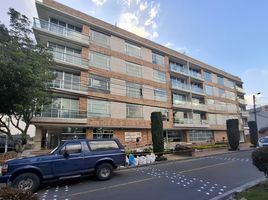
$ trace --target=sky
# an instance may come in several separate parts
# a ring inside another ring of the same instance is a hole
[[[202,0],[156,0],[152,1],[146,0],[56,0],[59,2],[97,18],[125,29],[146,38],[192,57],[210,65],[221,69],[227,72],[240,77],[244,83],[244,87],[248,104],[252,106],[252,95],[260,92],[256,99],[256,105],[268,104],[268,85],[266,81],[268,78],[268,11],[268,0]],[[8,24],[9,19],[7,15],[8,8],[12,7],[26,15],[31,19],[37,15],[33,0],[0,0],[1,4],[0,11],[0,21],[5,24]]]

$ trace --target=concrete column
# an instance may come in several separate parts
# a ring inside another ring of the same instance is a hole
[[[37,126],[36,125],[36,130],[34,138],[34,150],[41,150],[42,135],[42,131],[41,127]]]

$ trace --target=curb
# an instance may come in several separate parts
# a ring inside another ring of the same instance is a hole
[[[227,196],[231,196],[225,200],[233,200],[232,196],[233,194],[238,192],[238,193],[243,191],[256,185],[268,179],[264,178],[266,177],[263,177],[256,179],[241,186],[233,189],[223,194],[217,196],[209,200],[224,200],[222,199],[229,197]]]
[[[253,149],[242,149],[244,150],[234,151],[227,152],[216,154],[207,155],[201,156],[191,157],[187,157],[180,159],[168,160],[164,161],[160,161],[149,164],[140,165],[136,166],[128,166],[124,168],[118,168],[117,171],[122,170],[127,170],[135,168],[145,167],[157,165],[162,165],[170,163],[179,162],[183,162],[191,160],[196,160],[201,159],[212,156],[217,155],[222,155],[232,153],[236,153],[240,152],[249,151]]]

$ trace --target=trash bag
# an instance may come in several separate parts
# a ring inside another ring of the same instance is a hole
[[[135,166],[135,161],[136,163],[135,158],[133,154],[129,154],[129,165],[131,166]]]

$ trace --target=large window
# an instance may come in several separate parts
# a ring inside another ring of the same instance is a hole
[[[82,147],[80,142],[76,142],[74,143],[69,143],[64,146],[60,151],[60,155],[61,153],[62,155],[66,152],[69,154],[78,154],[82,152]]]
[[[88,142],[90,147],[91,151],[103,151],[112,150],[119,149],[119,148],[116,142],[114,141],[90,141]]]
[[[207,81],[212,82],[212,77],[210,72],[204,71],[204,79]]]
[[[191,131],[190,134],[190,140],[191,142],[196,141],[210,141],[214,139],[214,136],[212,131],[201,131],[195,130],[197,131]]]
[[[164,57],[158,54],[154,53],[152,53],[152,63],[164,66]]]
[[[143,107],[141,105],[127,104],[126,107],[126,114],[127,118],[143,118]]]
[[[109,92],[110,90],[110,79],[105,77],[94,75],[90,75],[89,78],[89,88],[102,91]]]
[[[206,85],[205,88],[206,94],[209,95],[213,95],[213,86]]]
[[[234,81],[227,79],[227,85],[226,86],[233,89],[235,85]]]
[[[53,72],[56,76],[55,80],[52,81],[50,86],[52,87],[65,89],[72,90],[78,90],[78,91],[82,89],[81,87],[80,89],[80,78],[79,74],[71,73],[72,72],[67,72],[56,70]]]
[[[110,36],[104,34],[96,31],[91,30],[91,40],[94,42],[103,46],[110,46]]]
[[[128,53],[128,55],[140,58],[141,56],[141,48],[137,46],[133,45],[129,43],[125,43],[125,51],[127,55]]]
[[[79,106],[79,100],[75,99],[63,98],[59,97],[55,97],[54,99],[53,97],[51,104],[47,105],[44,106],[42,112],[42,117],[65,118],[78,118],[83,117],[80,115]],[[85,117],[87,116],[82,116]]]
[[[153,72],[154,80],[161,83],[166,83],[166,76],[165,72],[157,71],[159,70],[154,70]]]
[[[187,98],[186,95],[182,94],[173,94],[173,103],[174,105],[183,104],[187,102]]]
[[[133,63],[127,62],[126,63],[126,73],[129,75],[137,77],[142,77],[142,70],[141,66]]]
[[[224,85],[224,78],[220,76],[217,76],[217,80],[218,84],[223,85]]]
[[[138,98],[142,98],[143,94],[142,93],[142,86],[138,84],[127,82],[126,85],[126,93],[128,97]]]
[[[50,18],[51,26],[50,24],[50,29],[57,29],[57,31],[64,31],[63,27],[64,28],[67,28],[81,33],[82,31],[82,27],[79,27],[71,24],[67,24],[67,23],[54,18]],[[58,26],[53,26],[53,24],[57,25]],[[62,29],[60,28],[61,26],[62,28]]]
[[[220,98],[221,97],[225,97],[225,90],[220,88],[218,89],[219,93]]]
[[[156,108],[154,112],[161,112],[162,114],[162,120],[165,121],[169,121],[169,114],[168,109],[160,108]]]
[[[91,117],[110,117],[110,102],[97,100],[89,99],[88,100],[88,116]]]
[[[167,99],[167,94],[166,90],[162,89],[155,89],[154,92],[154,96],[155,100],[160,101],[165,101],[166,103]]]
[[[94,52],[90,52],[90,62],[93,66],[101,69],[110,70],[110,57],[100,53]]]

